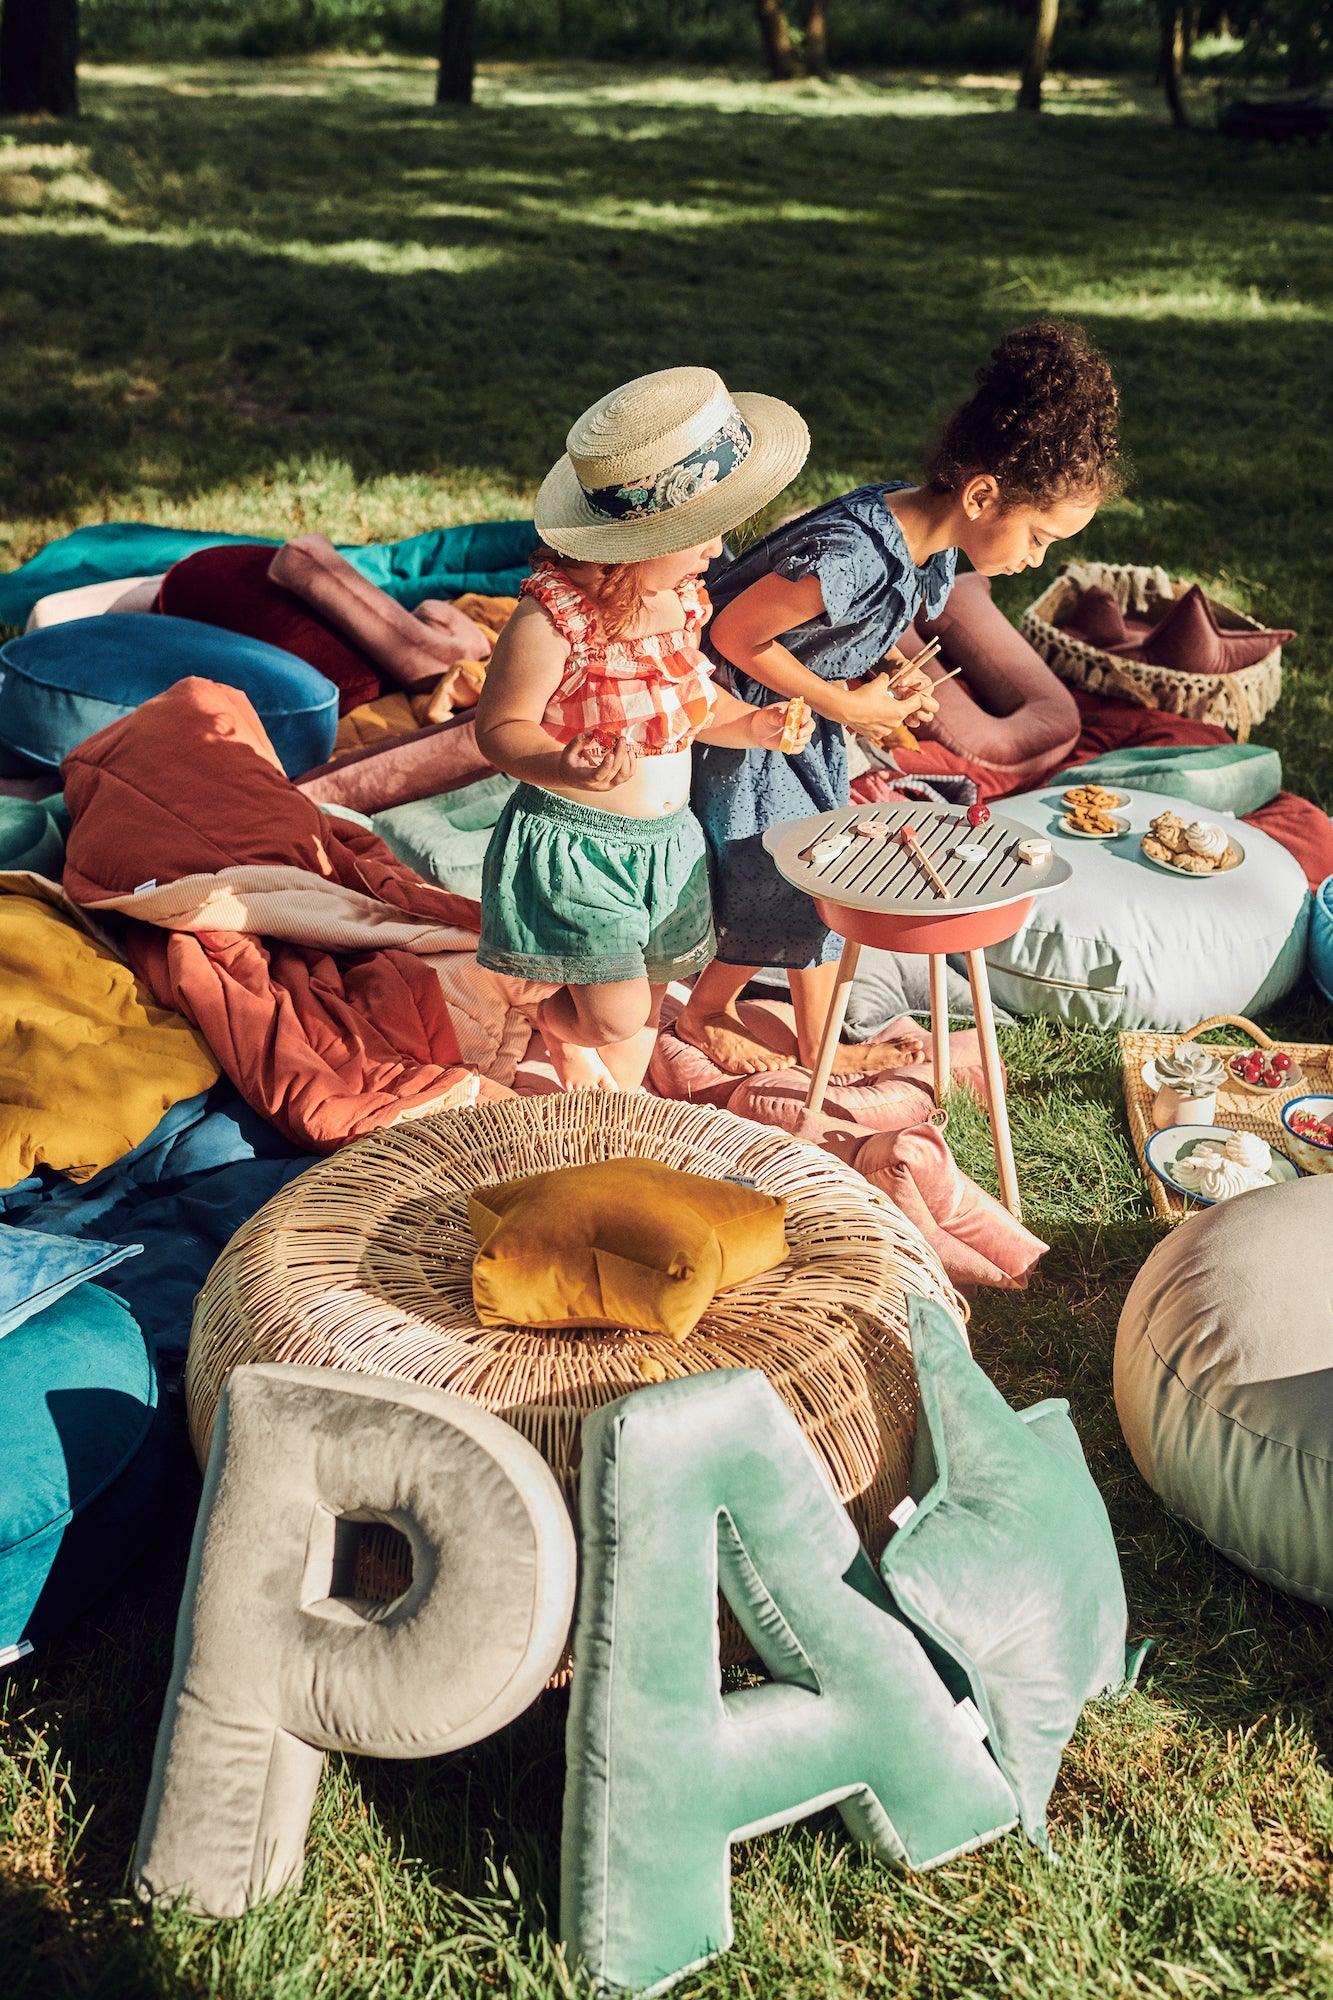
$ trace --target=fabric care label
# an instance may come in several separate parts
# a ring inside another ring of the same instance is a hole
[[[978,1708],[970,1697],[966,1697],[956,1704],[955,1713],[971,1727],[979,1739],[984,1741],[988,1735],[988,1727]]]
[[[151,878],[136,886],[132,893],[136,896],[154,889],[157,887],[157,878]]]
[[[895,1527],[901,1528],[917,1512],[917,1503],[910,1496],[906,1496],[889,1512],[889,1519]]]

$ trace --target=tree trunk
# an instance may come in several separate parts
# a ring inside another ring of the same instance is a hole
[[[1184,104],[1181,87],[1183,74],[1186,0],[1159,0],[1160,16],[1160,70],[1166,99],[1174,126],[1179,130],[1189,129],[1190,121]]]
[[[476,21],[476,0],[443,0],[441,22],[439,64],[436,94],[436,104],[470,105],[472,101],[475,65]]]
[[[1040,112],[1042,87],[1047,69],[1059,13],[1059,0],[1036,0],[1035,18],[1018,97],[1018,108],[1032,112]]]
[[[790,29],[781,0],[754,0],[763,54],[771,77],[775,80],[789,80],[796,75],[797,69]]]
[[[807,0],[803,42],[806,69],[813,75],[826,76],[829,71],[828,44],[828,14],[829,0]]]
[[[0,13],[0,113],[15,114],[46,112],[62,117],[78,115],[77,75],[78,33],[77,0],[4,0]]]

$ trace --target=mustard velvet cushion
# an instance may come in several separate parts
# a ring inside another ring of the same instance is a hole
[[[785,1202],[740,1183],[701,1177],[643,1159],[623,1158],[557,1170],[479,1190],[469,1200],[469,1220],[479,1247],[473,1269],[473,1300],[482,1325],[622,1327],[684,1340],[717,1294],[774,1269],[786,1259]]]

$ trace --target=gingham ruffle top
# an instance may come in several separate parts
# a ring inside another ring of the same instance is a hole
[[[570,648],[565,674],[543,713],[543,726],[562,744],[589,730],[610,741],[626,738],[642,756],[660,755],[684,749],[706,724],[718,698],[711,679],[713,666],[700,650],[701,634],[711,608],[703,583],[691,578],[677,587],[684,621],[679,630],[613,639],[604,632],[595,603],[553,564],[541,564],[523,584],[523,594],[534,596]]]

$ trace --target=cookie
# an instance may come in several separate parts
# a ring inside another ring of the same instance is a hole
[[[1172,864],[1178,871],[1199,875],[1214,873],[1214,863],[1205,857],[1187,851],[1173,855],[1171,859]]]
[[[1172,851],[1158,840],[1149,835],[1143,838],[1141,842],[1141,850],[1149,859],[1162,864],[1169,864],[1172,859]]]

